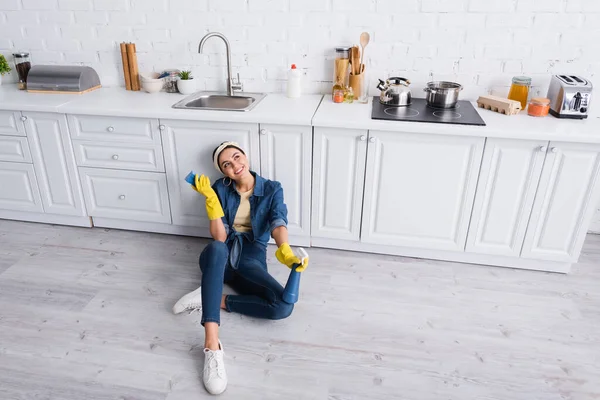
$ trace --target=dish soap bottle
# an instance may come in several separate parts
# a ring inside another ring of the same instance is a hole
[[[301,88],[302,72],[296,68],[296,64],[291,64],[291,68],[288,72],[287,93],[287,97],[292,98],[297,98],[301,96]]]

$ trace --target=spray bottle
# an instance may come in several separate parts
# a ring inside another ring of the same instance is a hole
[[[295,270],[302,265],[304,261],[308,256],[307,252],[303,248],[299,248],[298,251],[300,255],[300,264],[295,264],[292,268],[282,296],[283,301],[289,304],[293,304],[298,301],[299,293],[299,289],[300,279],[301,273]]]

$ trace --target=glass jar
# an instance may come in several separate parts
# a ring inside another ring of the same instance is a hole
[[[163,86],[165,90],[165,92],[170,93],[178,93],[177,84],[178,76],[180,71],[178,70],[166,70],[167,75],[163,78],[164,82]]]
[[[550,100],[546,98],[532,98],[528,106],[528,115],[533,116],[540,117],[547,116],[549,112],[550,108]]]
[[[531,78],[523,76],[517,76],[512,79],[512,84],[509,92],[508,99],[515,100],[520,102],[523,110],[526,108],[528,99],[529,91],[531,84]]]
[[[336,57],[334,63],[334,72],[332,92],[332,97],[335,102],[335,94],[340,92],[345,93],[347,90],[348,85],[349,69],[349,55],[350,47],[336,47]]]
[[[342,89],[337,88],[334,86],[332,95],[332,99],[334,103],[342,103],[344,100],[344,90]]]
[[[31,68],[30,55],[26,52],[21,52],[15,53],[13,55],[18,78],[18,88],[22,90],[26,90],[26,85],[28,74]]]

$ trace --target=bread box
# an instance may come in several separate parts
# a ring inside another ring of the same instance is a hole
[[[97,89],[101,87],[100,78],[93,68],[85,66],[42,65],[36,65],[31,67],[27,79],[27,88],[28,92],[46,93],[66,93],[79,94],[88,92]]]

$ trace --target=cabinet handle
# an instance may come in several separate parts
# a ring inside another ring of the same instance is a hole
[[[366,141],[367,138],[366,135],[361,135],[360,137],[360,141]]]
[[[116,154],[112,156],[113,161],[114,160],[118,160],[119,158],[120,157]]]
[[[161,125],[163,124],[159,125],[159,130],[165,130],[166,126],[165,128],[165,125]]]
[[[544,153],[547,152],[547,147],[545,146],[540,146],[539,149],[539,151]]]
[[[552,153],[556,153],[558,152],[558,148],[556,147],[552,147],[551,150]]]
[[[110,126],[107,128],[108,133],[109,132],[113,132],[114,131],[114,127]]]
[[[370,143],[375,143],[376,141],[376,137],[371,137],[369,140]]]
[[[123,200],[127,197],[124,195],[120,195],[119,198],[121,200]]]
[[[267,134],[267,130],[265,129],[261,129],[260,132],[261,135],[265,135]]]
[[[22,122],[23,120],[23,122],[27,120],[27,117],[25,116],[20,116],[22,117],[20,118]]]

